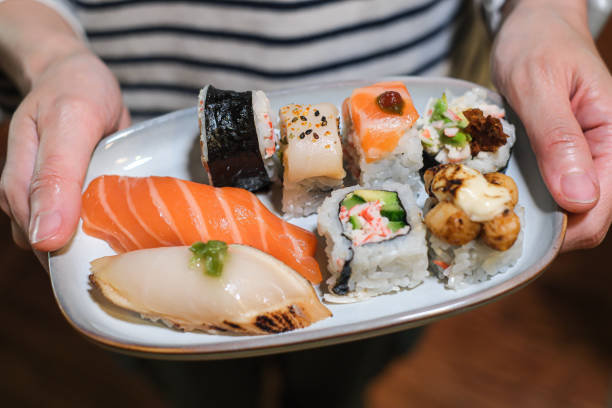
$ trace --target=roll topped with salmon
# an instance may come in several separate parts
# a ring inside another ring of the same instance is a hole
[[[417,172],[422,166],[422,148],[418,136],[412,135],[408,132],[419,117],[406,86],[400,81],[378,83],[353,90],[352,95],[343,102],[343,115],[344,129],[343,136],[348,165],[352,175],[362,184],[380,184],[386,180],[413,184],[418,178]]]

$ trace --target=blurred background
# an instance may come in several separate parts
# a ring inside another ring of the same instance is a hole
[[[366,407],[612,407],[612,271],[606,256],[612,253],[612,233],[603,244],[596,249],[561,255],[538,280],[527,287],[494,303],[430,325],[411,353],[394,361],[368,386]],[[60,407],[147,406],[151,408],[167,406],[155,386],[124,368],[112,354],[92,344],[75,332],[63,318],[55,302],[47,275],[31,253],[19,249],[11,242],[9,218],[0,213],[0,403],[4,406],[56,406]],[[489,84],[486,46],[461,51],[463,64],[456,64],[455,76],[467,78],[483,84]],[[597,41],[599,49],[610,70],[612,66],[612,24],[608,21]],[[8,121],[0,123],[0,168],[5,152]],[[276,407],[274,394],[259,405]],[[270,372],[270,393],[274,392],[274,373]],[[475,37],[484,35],[481,27],[473,29]]]

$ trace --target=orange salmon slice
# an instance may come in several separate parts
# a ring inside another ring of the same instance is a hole
[[[410,95],[404,83],[397,81],[377,83],[366,87],[355,89],[349,98],[350,114],[355,136],[356,143],[361,147],[367,163],[373,162],[382,159],[395,149],[404,133],[412,126],[419,116],[414,106]],[[381,109],[377,102],[378,96],[387,91],[394,91],[399,93],[404,103],[401,115],[386,112]]]
[[[235,188],[219,188],[169,177],[150,177],[142,178],[109,175],[96,178],[89,185],[82,197],[82,207],[83,231],[89,235],[105,240],[117,253],[154,247],[190,245],[197,241],[221,240],[229,244],[245,244],[261,250],[277,258],[313,283],[320,283],[322,278],[319,266],[314,258],[317,242],[314,234],[283,220],[272,213],[251,193],[246,190]]]

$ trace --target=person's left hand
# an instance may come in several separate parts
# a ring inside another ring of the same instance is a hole
[[[499,32],[493,49],[493,72],[495,83],[522,120],[537,158],[542,176],[555,201],[569,213],[567,232],[562,251],[598,246],[604,238],[612,220],[612,78],[600,57],[587,27],[585,2],[561,0],[526,0],[518,2]]]

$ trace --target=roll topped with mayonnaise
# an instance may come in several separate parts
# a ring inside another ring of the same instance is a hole
[[[458,281],[470,280],[466,275],[475,275],[475,281],[479,281],[513,263],[520,255],[522,244],[519,239],[521,234],[521,221],[515,210],[518,200],[518,190],[513,178],[501,173],[493,173],[483,174],[463,164],[444,164],[428,169],[424,175],[425,188],[429,196],[429,210],[425,217],[425,224],[429,230],[433,266],[448,280],[458,274]],[[485,275],[477,272],[484,264],[488,265]],[[459,253],[462,261],[461,267],[456,267]],[[503,259],[500,265],[496,260]],[[456,287],[455,283],[448,286]],[[509,251],[508,255],[502,254]]]

